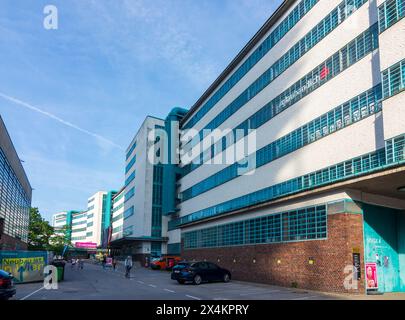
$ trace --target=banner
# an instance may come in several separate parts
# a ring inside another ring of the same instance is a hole
[[[39,281],[43,281],[44,277],[44,268],[48,263],[48,252],[22,251],[0,251],[0,269],[1,269],[12,274],[16,283],[22,283]]]
[[[377,264],[375,263],[367,263],[365,264],[366,272],[366,281],[367,289],[378,289],[377,269]]]
[[[97,248],[97,244],[96,243],[88,242],[76,242],[75,245],[76,248],[87,249],[95,249]]]

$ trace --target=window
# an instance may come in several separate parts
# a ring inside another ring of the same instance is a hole
[[[123,213],[124,219],[128,219],[130,217],[134,214],[134,206],[130,207],[129,209],[125,210],[124,215]]]
[[[384,31],[389,28],[405,16],[405,0],[387,0],[378,8],[379,18],[380,34]]]
[[[185,233],[183,237],[184,243],[184,249],[188,249],[218,247],[285,242],[306,240],[325,239],[327,236],[327,215],[326,204],[313,207],[305,208],[293,211],[273,214],[266,216],[198,230]],[[201,262],[211,269],[217,269],[216,264]]]
[[[403,90],[404,90],[405,86],[405,59],[385,70],[382,72],[383,90],[383,94],[384,98],[390,97],[398,93]]]
[[[125,184],[125,186],[127,186],[134,180],[136,175],[135,171],[126,179]]]

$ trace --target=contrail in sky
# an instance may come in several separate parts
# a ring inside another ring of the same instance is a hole
[[[8,101],[12,102],[16,104],[34,111],[50,118],[58,122],[76,130],[86,134],[100,140],[117,148],[124,151],[123,147],[104,137],[98,134],[89,131],[69,122],[62,119],[50,113],[32,105],[28,103],[0,92],[0,97]]]

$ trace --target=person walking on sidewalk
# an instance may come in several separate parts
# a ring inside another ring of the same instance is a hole
[[[106,258],[107,260],[106,255],[103,255],[102,264],[103,270],[107,269],[106,268]]]
[[[112,261],[113,271],[117,271],[116,270],[117,261],[115,257],[114,256]]]
[[[126,271],[125,276],[126,278],[130,278],[130,270],[131,270],[133,265],[132,258],[131,256],[128,256],[125,261],[125,267]]]

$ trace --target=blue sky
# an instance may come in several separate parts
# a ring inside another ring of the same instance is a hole
[[[59,0],[52,1],[0,0],[0,112],[34,189],[32,205],[38,207],[45,218],[49,219],[53,213],[69,209],[86,209],[88,197],[97,191],[120,189],[124,180],[124,152],[143,120],[148,114],[163,118],[175,106],[189,108],[199,97],[261,26],[282,1],[280,0]],[[48,3],[58,7],[59,30],[46,30],[43,26],[43,9]]]

